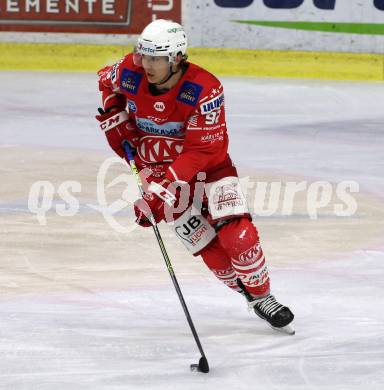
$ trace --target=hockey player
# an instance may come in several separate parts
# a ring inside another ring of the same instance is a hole
[[[193,255],[200,255],[214,275],[232,289],[243,294],[256,314],[275,328],[293,334],[291,323],[294,317],[289,308],[280,304],[270,292],[270,281],[263,251],[260,245],[258,232],[251,219],[245,198],[240,187],[237,171],[228,154],[228,140],[225,116],[223,88],[219,80],[209,72],[187,61],[187,39],[183,27],[176,23],[164,20],[156,20],[148,25],[139,37],[134,53],[129,54],[113,66],[108,66],[99,71],[99,88],[102,94],[103,107],[97,117],[111,148],[124,159],[123,141],[127,140],[135,151],[135,162],[147,184],[145,198],[136,202],[134,206],[138,224],[145,227],[151,226],[148,216],[152,215],[158,223],[163,220],[170,222],[176,234]]]

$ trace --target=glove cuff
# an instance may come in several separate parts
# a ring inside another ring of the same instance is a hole
[[[129,119],[129,115],[126,111],[122,111],[118,113],[117,113],[101,122],[100,125],[100,129],[105,132],[109,131],[109,130],[114,128]]]

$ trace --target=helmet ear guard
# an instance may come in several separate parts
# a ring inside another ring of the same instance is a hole
[[[180,62],[186,61],[188,59],[188,55],[186,53],[184,54],[181,52],[176,53],[173,57],[172,55],[172,58],[170,58],[170,61],[173,65],[176,61],[176,59],[180,54],[181,56],[182,57]]]

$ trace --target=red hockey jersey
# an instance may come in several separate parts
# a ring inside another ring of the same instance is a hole
[[[148,82],[143,69],[134,65],[133,54],[129,54],[113,66],[108,66],[100,71],[99,88],[102,93],[104,110],[114,106],[125,109],[129,112],[129,119],[139,138],[137,149],[136,162],[139,168],[161,164],[166,167],[165,177],[171,181],[190,182],[200,172],[212,171],[218,165],[228,158],[228,140],[225,117],[223,88],[219,80],[209,72],[196,65],[189,63],[187,69],[175,87],[165,93],[155,96],[150,91]]]

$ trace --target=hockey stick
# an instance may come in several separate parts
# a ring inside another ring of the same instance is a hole
[[[205,373],[209,373],[209,365],[198,336],[180,288],[171,263],[158,228],[153,216],[150,216],[150,221],[165,262],[170,275],[186,317],[192,333],[201,355],[198,364],[191,364],[190,366],[191,370]],[[143,185],[137,168],[134,159],[129,143],[124,140],[123,145],[128,162],[132,172],[135,177],[141,195],[143,198],[144,192]]]

